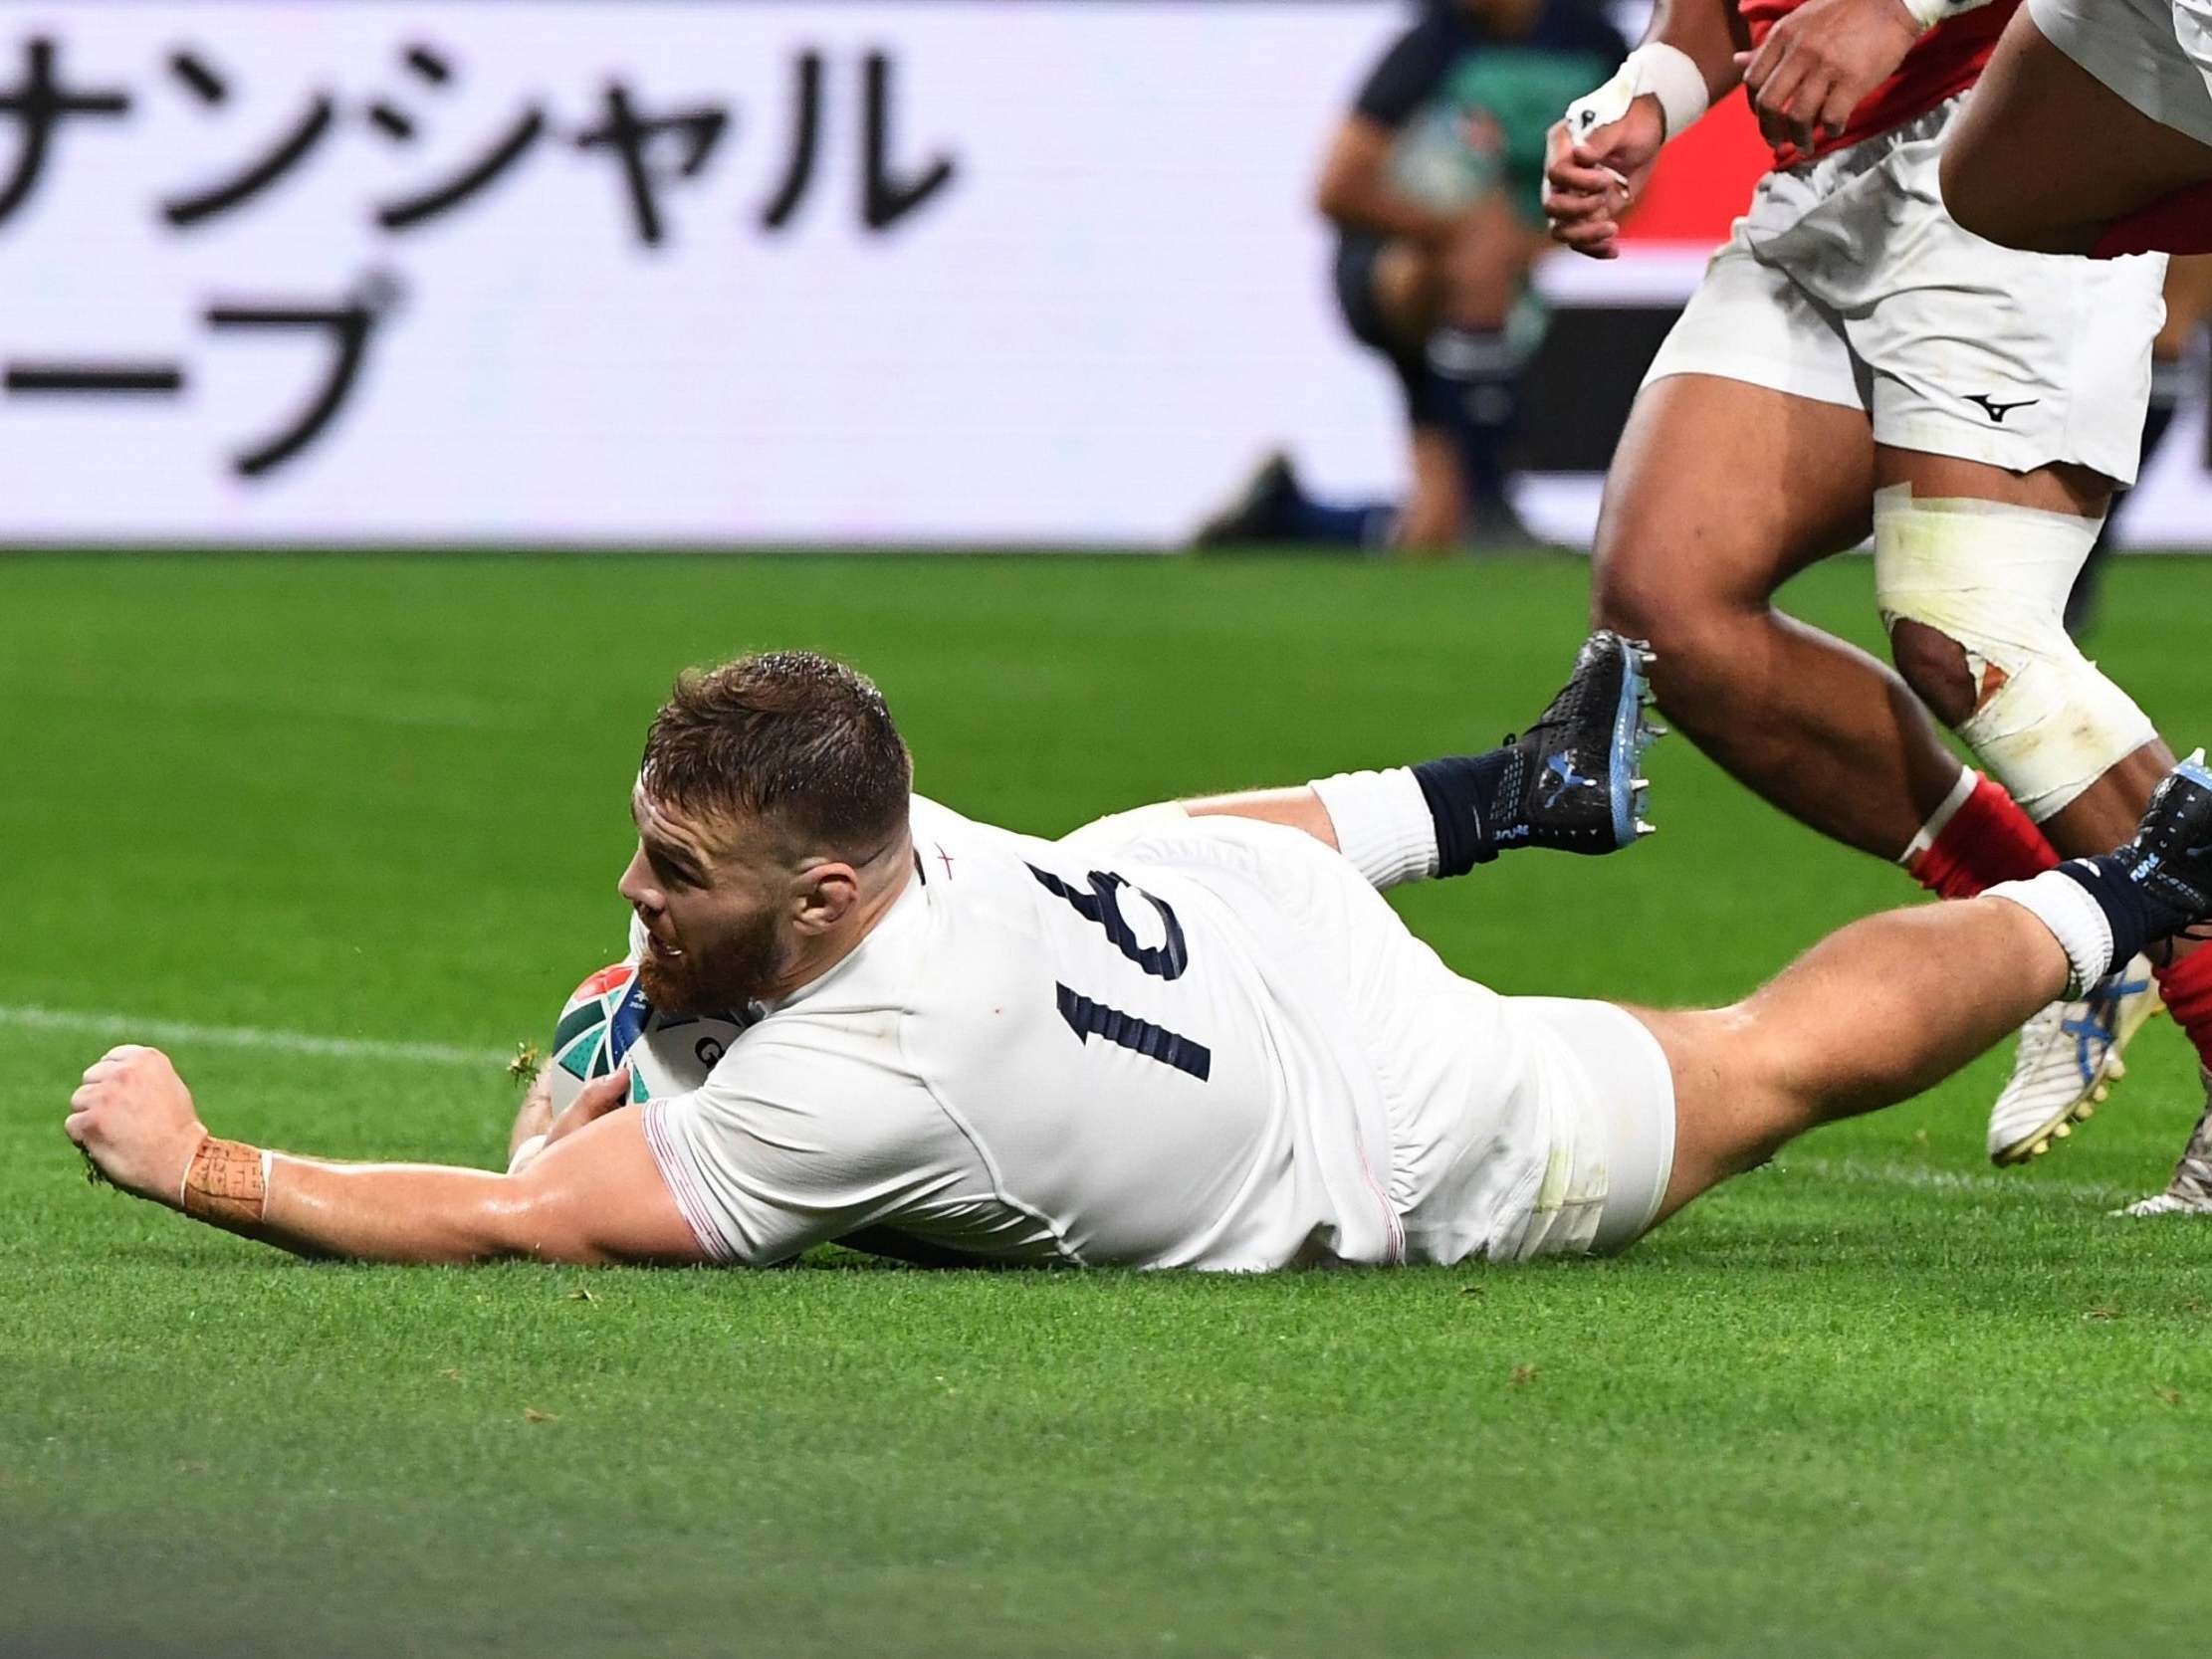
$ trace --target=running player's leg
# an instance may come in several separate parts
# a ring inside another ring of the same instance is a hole
[[[1911,1098],[1985,1050],[2039,1006],[2105,972],[2111,963],[2212,917],[2212,780],[2198,756],[2153,803],[2134,842],[2117,854],[2078,862],[1974,900],[1872,917],[1835,934],[1742,1004],[1709,1012],[1637,1014],[1659,1039],[1673,1072],[1676,1097],[1676,1148],[1660,1218],[1729,1176],[1762,1162],[1787,1141],[1816,1127]]]
[[[1687,372],[1651,381],[1639,396],[1610,471],[1594,554],[1595,614],[1599,624],[1650,641],[1659,658],[1653,679],[1661,710],[1712,758],[1775,805],[1840,841],[1885,858],[1898,859],[1959,784],[1962,769],[1905,684],[1875,658],[1776,610],[1772,596],[1793,573],[1865,535],[1874,484],[1872,432],[1864,409],[1709,373]]]
[[[2113,480],[2075,464],[2049,465],[2018,473],[1982,463],[1883,446],[1878,452],[1878,478],[1885,493],[1878,505],[1877,581],[1895,663],[1905,682],[2015,796],[2062,856],[2106,852],[2126,839],[2174,757],[2137,707],[2074,647],[2064,631],[2065,601],[2101,523]],[[1928,503],[1981,504],[1997,511],[1928,512]],[[1893,512],[1913,515],[1894,529],[1881,519]]]
[[[2126,838],[2173,757],[2142,711],[2081,652],[2066,629],[2065,605],[2094,543],[2114,484],[2133,480],[2148,382],[2142,362],[2159,317],[2156,268],[2142,260],[2087,266],[1987,247],[1937,223],[1920,242],[1925,284],[1877,301],[1862,324],[1867,355],[1879,365],[1874,402],[1877,439],[1876,590],[1901,676],[2018,802],[2060,856],[2101,854]],[[2123,1046],[2163,998],[2212,1066],[2212,954],[2162,965],[2130,964],[2116,987],[2044,1012],[2024,1033],[2013,1074],[1991,1111],[1989,1152],[2000,1163],[2034,1157],[2092,1110],[2123,1068]],[[1985,316],[2001,346],[1985,352],[1971,342],[1970,317]],[[1945,338],[1934,352],[1916,342]]]
[[[2210,101],[2168,33],[2164,46],[2128,38],[2159,22],[2132,0],[2027,5],[2014,16],[1948,139],[1941,167],[1941,199],[1957,222],[1988,240],[2031,251],[2079,254],[2095,251],[2108,227],[2212,178],[2211,126],[2193,136],[2136,106],[2121,89],[2166,113]],[[2212,223],[2212,202],[2205,202],[2197,216]],[[2147,240],[2143,246],[2206,252]]]
[[[1960,736],[2016,802],[2012,839],[2033,868],[2060,853],[2103,853],[2126,836],[2169,758],[2144,714],[2083,655],[2064,628],[2064,602],[2095,538],[2112,487],[2133,480],[2148,384],[2147,353],[2160,316],[2160,260],[2085,262],[1999,248],[1960,230],[1938,204],[1934,176],[1960,105],[1948,105],[1865,148],[1847,188],[1836,189],[1786,233],[1791,276],[1812,299],[1835,313],[1867,375],[1876,457],[1875,589],[1901,676]],[[2049,1011],[2025,1036],[2014,1076],[1992,1113],[1990,1153],[2001,1162],[2031,1156],[2095,1105],[2113,1074],[2128,1022],[2150,1004],[2147,985],[2132,1008],[2102,996],[2096,1007]],[[1995,872],[1950,870],[1940,835],[1921,874],[1949,898],[1980,891]]]

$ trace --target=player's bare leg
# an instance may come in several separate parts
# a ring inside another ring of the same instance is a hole
[[[2108,225],[2148,209],[2176,192],[2212,180],[2212,148],[2142,113],[2046,39],[2024,6],[2012,19],[1945,145],[1940,174],[1944,205],[1961,226],[1993,241],[2035,252],[2086,254],[2097,248]]]
[[[1661,1218],[1728,1176],[1761,1163],[1795,1135],[1912,1097],[1965,1064],[2070,985],[2101,977],[2115,955],[2129,956],[2212,917],[2212,779],[2199,752],[2156,797],[2135,840],[2119,853],[2005,886],[1985,897],[1870,918],[1833,935],[1753,996],[1733,1007],[1709,1012],[1638,1013],[1659,1038],[1674,1072],[1677,1104],[1676,1154]]]
[[[1410,486],[1393,530],[1392,545],[1406,552],[1440,557],[1454,552],[1460,540],[1467,513],[1467,499],[1456,445],[1449,434],[1436,426],[1417,426],[1412,429]]]
[[[1598,624],[1650,640],[1659,656],[1653,682],[1662,711],[1724,768],[1798,820],[1863,851],[1897,859],[1959,782],[1962,770],[1914,695],[1892,671],[1864,652],[1778,612],[1772,596],[1791,575],[1866,535],[1875,481],[1872,433],[1865,413],[1714,376],[1683,373],[1654,382],[1639,396],[1610,473],[1594,553],[1595,611]]]
[[[2000,899],[1982,898],[1878,915],[1836,933],[1746,1001],[1726,1009],[1691,1012],[1634,1011],[1657,1034],[1673,1070],[1677,1097],[1676,1154],[1660,1218],[1732,1175],[1759,1165],[1792,1139],[1824,1124],[1908,1099],[1960,1068],[2016,1030],[2027,1015],[2063,994],[2069,980],[2069,958],[2046,927],[2023,909]]]
[[[1389,243],[1375,262],[1375,307],[1401,353],[1427,359],[1446,403],[1482,395],[1482,387],[1511,398],[1498,379],[1499,353],[1512,354],[1507,326],[1525,288],[1529,267],[1547,241],[1523,224],[1505,197],[1492,194],[1459,213],[1450,237],[1434,247],[1402,238]],[[1393,545],[1406,553],[1437,555],[1452,553],[1472,534],[1497,528],[1498,503],[1482,496],[1501,484],[1487,475],[1492,463],[1469,450],[1472,418],[1435,405],[1412,428],[1412,490],[1395,526]],[[1446,376],[1439,364],[1467,359]]]
[[[1443,554],[1456,547],[1467,508],[1456,450],[1448,434],[1438,427],[1416,425],[1411,430],[1411,482],[1392,532],[1392,545],[1408,550]],[[1408,239],[1397,239],[1386,245],[1374,264],[1375,306],[1391,335],[1404,349],[1418,353],[1440,319],[1445,300],[1441,259]]]
[[[2082,466],[2050,466],[2023,474],[1952,458],[1881,447],[1878,452],[1877,586],[1898,668],[1906,682],[2008,789],[2060,856],[2094,856],[2123,842],[2174,759],[2140,709],[2084,657],[2064,628],[2065,602],[2093,543],[2111,493],[2111,481]],[[1991,1111],[1989,1149],[1994,1161],[2013,1164],[2041,1154],[2091,1113],[2124,1071],[2123,1048],[2160,1004],[2152,967],[2128,963],[2114,983],[2043,1011],[2024,1028],[2012,1075]],[[2192,967],[2171,963],[2155,972],[2200,1049],[2212,1043],[2212,958]]]

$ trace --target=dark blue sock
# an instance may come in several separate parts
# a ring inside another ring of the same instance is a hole
[[[1396,512],[1394,505],[1382,501],[1336,505],[1315,501],[1302,494],[1286,505],[1286,529],[1289,540],[1316,544],[1378,547],[1386,543]]]
[[[1427,369],[1432,381],[1431,405],[1453,436],[1466,489],[1474,502],[1503,500],[1507,480],[1506,449],[1515,429],[1518,410],[1518,382],[1526,353],[1503,329],[1473,330],[1451,329],[1432,337],[1427,355]]]
[[[2104,914],[2113,941],[2111,961],[2115,969],[2124,966],[2149,944],[2172,937],[2192,926],[2196,918],[2134,875],[2140,861],[2123,853],[2063,862],[2057,869],[2084,889]]]
[[[1431,811],[1437,838],[1439,878],[1466,874],[1474,865],[1493,861],[1502,847],[1496,835],[1519,791],[1526,757],[1520,748],[1508,746],[1475,755],[1451,756],[1415,765],[1412,769]]]

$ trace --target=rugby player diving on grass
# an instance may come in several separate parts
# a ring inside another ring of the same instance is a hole
[[[1491,751],[1274,790],[1144,807],[1051,842],[989,826],[911,793],[909,754],[876,688],[852,671],[807,653],[756,656],[683,678],[651,726],[631,803],[639,845],[619,884],[643,934],[638,980],[657,1007],[680,1012],[750,1006],[750,1021],[697,1090],[630,1107],[623,1073],[591,1085],[513,1170],[334,1163],[216,1139],[163,1054],[123,1045],[95,1062],[71,1101],[66,1133],[115,1185],[201,1220],[301,1253],[414,1263],[498,1258],[769,1265],[837,1239],[921,1260],[1260,1270],[1310,1263],[1445,1263],[1615,1251],[1807,1130],[1912,1096],[1979,1054],[2056,995],[2212,917],[2212,778],[2199,757],[2174,769],[2127,847],[1955,903],[1879,916],[1844,930],[1736,1006],[1677,1013],[1496,993],[1451,971],[1404,926],[1378,889],[1472,868],[1523,846],[1612,853],[1639,838],[1648,653],[1604,631],[1585,644],[1567,687],[1526,733]]]

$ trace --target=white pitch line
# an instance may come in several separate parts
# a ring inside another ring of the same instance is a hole
[[[2129,1202],[2141,1192],[2108,1184],[2032,1179],[1993,1172],[1969,1172],[1893,1162],[1869,1162],[1855,1159],[1785,1154],[1776,1163],[1780,1173],[1802,1172],[1854,1184],[1901,1186],[1929,1190],[2010,1196],[2037,1195],[2106,1205]]]
[[[335,1037],[241,1026],[211,1025],[143,1018],[118,1012],[53,1009],[39,1005],[0,1005],[0,1025],[150,1043],[204,1043],[314,1057],[476,1067],[504,1066],[514,1058],[511,1052],[428,1043]]]

